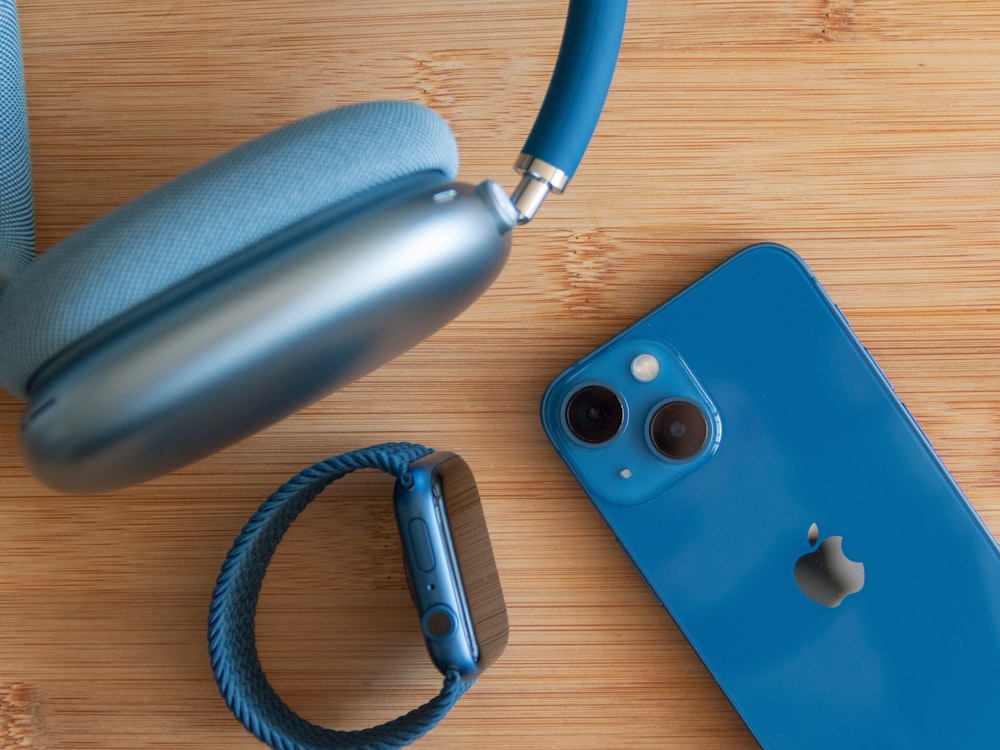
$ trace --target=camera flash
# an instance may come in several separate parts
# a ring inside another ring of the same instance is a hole
[[[651,382],[657,378],[660,372],[660,361],[653,355],[648,353],[644,353],[636,356],[631,363],[631,374],[637,381],[645,383]]]
[[[633,475],[632,470],[626,467],[619,471],[619,477],[622,479],[630,479]]]

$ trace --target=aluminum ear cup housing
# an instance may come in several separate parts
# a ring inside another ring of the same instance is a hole
[[[38,478],[55,489],[76,493],[110,491],[164,474],[232,444],[289,415],[406,351],[457,316],[488,287],[504,266],[517,217],[508,199],[494,182],[475,186],[441,182],[438,174],[415,175],[364,206],[350,205],[310,220],[220,264],[211,271],[163,293],[91,335],[42,369],[29,386],[30,403],[21,425],[21,445],[26,462]]]

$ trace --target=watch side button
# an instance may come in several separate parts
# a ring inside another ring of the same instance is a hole
[[[422,628],[426,637],[438,641],[449,639],[454,633],[456,628],[456,621],[451,609],[444,605],[436,605],[426,612],[422,621]]]
[[[424,572],[432,572],[435,566],[435,560],[426,523],[420,518],[413,518],[409,523],[409,531],[411,547],[413,551],[414,561],[418,569]]]

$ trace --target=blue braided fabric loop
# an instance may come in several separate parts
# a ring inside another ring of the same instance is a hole
[[[250,732],[275,750],[388,750],[410,744],[434,727],[473,683],[463,683],[456,670],[447,673],[441,693],[419,708],[399,718],[370,729],[343,731],[324,728],[302,719],[283,703],[270,685],[260,663],[254,636],[254,615],[267,566],[284,533],[303,509],[331,483],[360,468],[375,468],[393,475],[405,485],[413,481],[409,474],[410,463],[434,451],[411,443],[387,443],[340,455],[307,468],[274,492],[248,521],[229,552],[218,579],[211,604],[208,635],[212,667],[221,692],[231,710]]]
[[[17,12],[15,0],[0,0],[0,291],[18,269],[28,264],[34,256],[35,237],[31,172],[25,92]]]

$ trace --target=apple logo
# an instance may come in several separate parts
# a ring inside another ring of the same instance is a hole
[[[860,591],[864,585],[865,575],[863,563],[850,560],[842,550],[842,536],[832,536],[823,540],[816,549],[800,557],[796,562],[794,568],[794,577],[801,591],[812,600],[826,607],[836,607],[849,595]],[[810,547],[816,547],[819,536],[818,526],[813,522],[808,531],[808,539]]]

